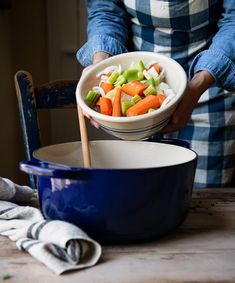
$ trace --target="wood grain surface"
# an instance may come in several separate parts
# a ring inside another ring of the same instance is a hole
[[[102,258],[96,266],[79,271],[69,272],[59,277],[42,264],[38,262],[27,253],[17,250],[15,243],[10,241],[8,238],[0,236],[0,282],[4,282],[25,283],[29,282],[36,283],[55,283],[72,282],[93,283],[127,283],[184,282],[235,282],[235,188],[229,189],[220,189],[200,190],[194,191],[191,208],[188,216],[184,222],[176,231],[165,237],[156,241],[139,245],[117,246],[103,246],[103,253]]]

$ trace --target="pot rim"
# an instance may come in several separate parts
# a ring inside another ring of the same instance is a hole
[[[70,144],[81,144],[81,141],[69,142],[61,143],[45,146],[34,151],[33,153],[33,157],[32,161],[34,161],[45,165],[49,168],[57,170],[61,170],[84,171],[111,171],[109,170],[116,171],[148,170],[173,167],[178,166],[196,161],[198,157],[197,153],[193,150],[185,146],[187,142],[177,139],[165,138],[167,139],[161,138],[157,140],[159,141],[134,141],[112,140],[93,140],[89,142],[94,143],[102,143],[106,142],[117,143],[145,143],[152,144],[156,145],[157,143],[161,143],[170,145],[171,146],[183,148],[186,151],[190,151],[194,155],[191,159],[184,162],[180,162],[175,164],[164,165],[152,167],[139,167],[135,168],[131,167],[127,168],[107,168],[97,167],[87,168],[80,166],[72,166],[59,163],[51,161],[44,160],[36,156],[37,152],[46,148],[63,145]]]

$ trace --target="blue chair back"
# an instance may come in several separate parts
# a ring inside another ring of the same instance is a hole
[[[25,156],[26,160],[31,160],[34,151],[42,146],[41,140],[40,129],[37,111],[38,109],[71,108],[76,108],[76,97],[75,93],[78,80],[61,80],[49,82],[45,84],[35,87],[33,82],[32,75],[26,71],[20,70],[15,74],[14,78],[19,111],[20,117],[20,121],[22,133],[24,149]],[[30,176],[29,182],[31,187],[35,190],[36,186],[35,181],[33,176]]]

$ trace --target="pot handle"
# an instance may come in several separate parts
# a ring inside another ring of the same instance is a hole
[[[33,161],[24,161],[20,162],[20,170],[30,175],[35,175],[35,176],[55,178],[68,179],[74,179],[83,180],[88,179],[89,175],[88,170],[80,169],[67,166],[50,164],[46,165],[42,162],[35,160],[31,160]]]

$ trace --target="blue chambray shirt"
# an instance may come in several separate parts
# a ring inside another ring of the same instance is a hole
[[[87,66],[92,64],[92,58],[94,53],[98,51],[103,51],[113,55],[134,50],[140,50],[153,51],[161,53],[171,57],[179,62],[188,73],[190,79],[196,71],[205,70],[211,73],[214,77],[218,86],[222,87],[228,90],[235,90],[235,0],[173,0],[169,1],[147,0],[115,0],[111,1],[107,0],[87,0],[88,22],[88,40],[77,53],[77,58],[82,65]]]
[[[164,136],[184,140],[190,143],[190,147],[198,154],[197,168],[194,183],[194,188],[219,187],[235,187],[235,0],[171,0],[167,1],[151,0],[87,0],[88,22],[88,40],[77,53],[77,58],[83,66],[91,65],[94,52],[103,51],[112,55],[135,50],[142,50],[158,52],[174,59],[180,63],[188,74],[190,80],[197,71],[205,70],[211,73],[216,81],[200,98],[185,128],[178,132],[170,133]]]

